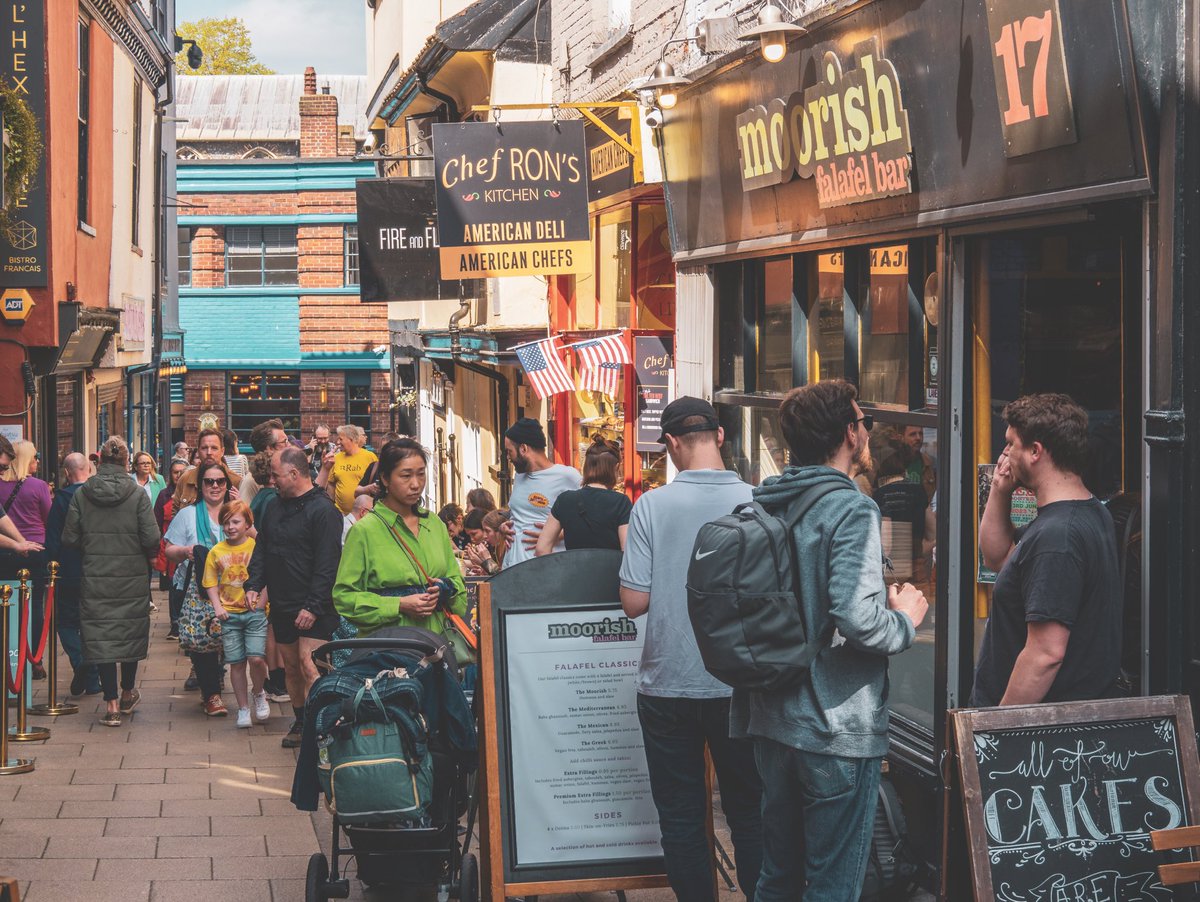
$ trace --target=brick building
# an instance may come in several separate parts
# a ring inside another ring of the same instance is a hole
[[[177,377],[172,410],[172,436],[192,442],[206,414],[235,430],[244,443],[253,424],[278,416],[291,434],[308,436],[316,425],[356,424],[367,430],[372,446],[390,429],[387,308],[359,303],[355,179],[374,175],[373,166],[353,160],[363,136],[366,78],[345,76],[321,77],[310,67],[303,76],[213,76],[181,78],[178,93],[178,253],[180,280],[180,324],[185,334],[186,375]]]

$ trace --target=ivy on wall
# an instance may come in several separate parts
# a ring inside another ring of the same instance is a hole
[[[5,203],[0,212],[0,229],[6,229],[9,224],[9,215],[16,201],[26,194],[37,172],[43,150],[43,140],[36,118],[28,106],[10,85],[0,81],[0,113],[2,113],[6,144],[4,155],[3,178]]]

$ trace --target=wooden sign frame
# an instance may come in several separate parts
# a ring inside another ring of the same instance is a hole
[[[1148,697],[949,711],[953,734],[948,743],[958,756],[958,774],[962,795],[975,899],[979,902],[992,902],[997,898],[993,888],[981,783],[975,749],[975,732],[1014,730],[1045,725],[1064,725],[1115,722],[1167,717],[1175,720],[1180,772],[1183,780],[1182,793],[1189,823],[1200,826],[1200,767],[1190,702],[1186,696]]]
[[[490,889],[492,902],[501,902],[508,896],[529,896],[661,888],[668,886],[662,856],[643,860],[653,866],[650,872],[638,873],[640,862],[628,859],[614,865],[623,873],[575,878],[559,878],[549,875],[514,880],[508,866],[509,830],[506,803],[512,792],[512,768],[508,750],[501,751],[501,725],[507,710],[507,684],[501,669],[505,658],[505,643],[498,626],[503,613],[563,610],[603,611],[616,595],[616,575],[621,558],[620,551],[591,550],[561,553],[523,563],[479,587],[477,621],[480,626],[479,658],[480,682],[476,691],[482,693],[480,709],[480,734],[483,755],[479,786],[483,884]],[[501,608],[493,600],[497,581],[503,583],[513,580],[515,585],[540,586],[540,592],[528,595],[533,601]],[[576,596],[565,603],[549,589],[559,579],[572,586]],[[598,570],[611,572],[611,586],[608,579],[593,579]],[[602,863],[595,864],[596,870],[613,870]]]

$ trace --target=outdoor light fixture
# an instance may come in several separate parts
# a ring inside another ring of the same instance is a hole
[[[678,98],[677,91],[679,87],[690,84],[692,79],[676,75],[671,64],[661,60],[656,66],[650,79],[643,83],[640,88],[646,90],[653,90],[659,107],[664,110],[675,108]]]
[[[326,407],[328,400],[328,391],[326,383],[321,383],[319,391],[319,398],[321,406]]]
[[[808,32],[803,27],[784,21],[782,10],[769,0],[758,12],[758,24],[739,34],[738,39],[742,41],[759,40],[761,54],[766,61],[773,63],[779,62],[785,57],[787,50],[787,41],[791,38],[800,36]]]
[[[205,383],[203,387],[203,403],[206,407],[211,404],[211,383]]]

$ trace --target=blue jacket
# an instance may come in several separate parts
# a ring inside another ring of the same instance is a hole
[[[46,522],[45,556],[47,561],[56,561],[60,564],[55,592],[55,602],[59,626],[71,628],[78,627],[78,610],[83,568],[81,551],[62,545],[62,535],[72,498],[84,483],[75,483],[57,489]]]
[[[904,652],[913,642],[915,630],[907,615],[887,609],[879,508],[845,474],[825,466],[789,467],[781,476],[770,478],[754,491],[754,499],[773,513],[781,513],[808,488],[831,481],[844,483],[846,491],[833,491],[817,501],[794,532],[800,583],[798,592],[809,635],[820,635],[829,624],[837,628],[831,643],[821,651],[812,666],[809,679],[797,687],[772,693],[735,690],[731,712],[731,735],[763,737],[805,751],[850,758],[882,757],[887,751],[888,656]]]

